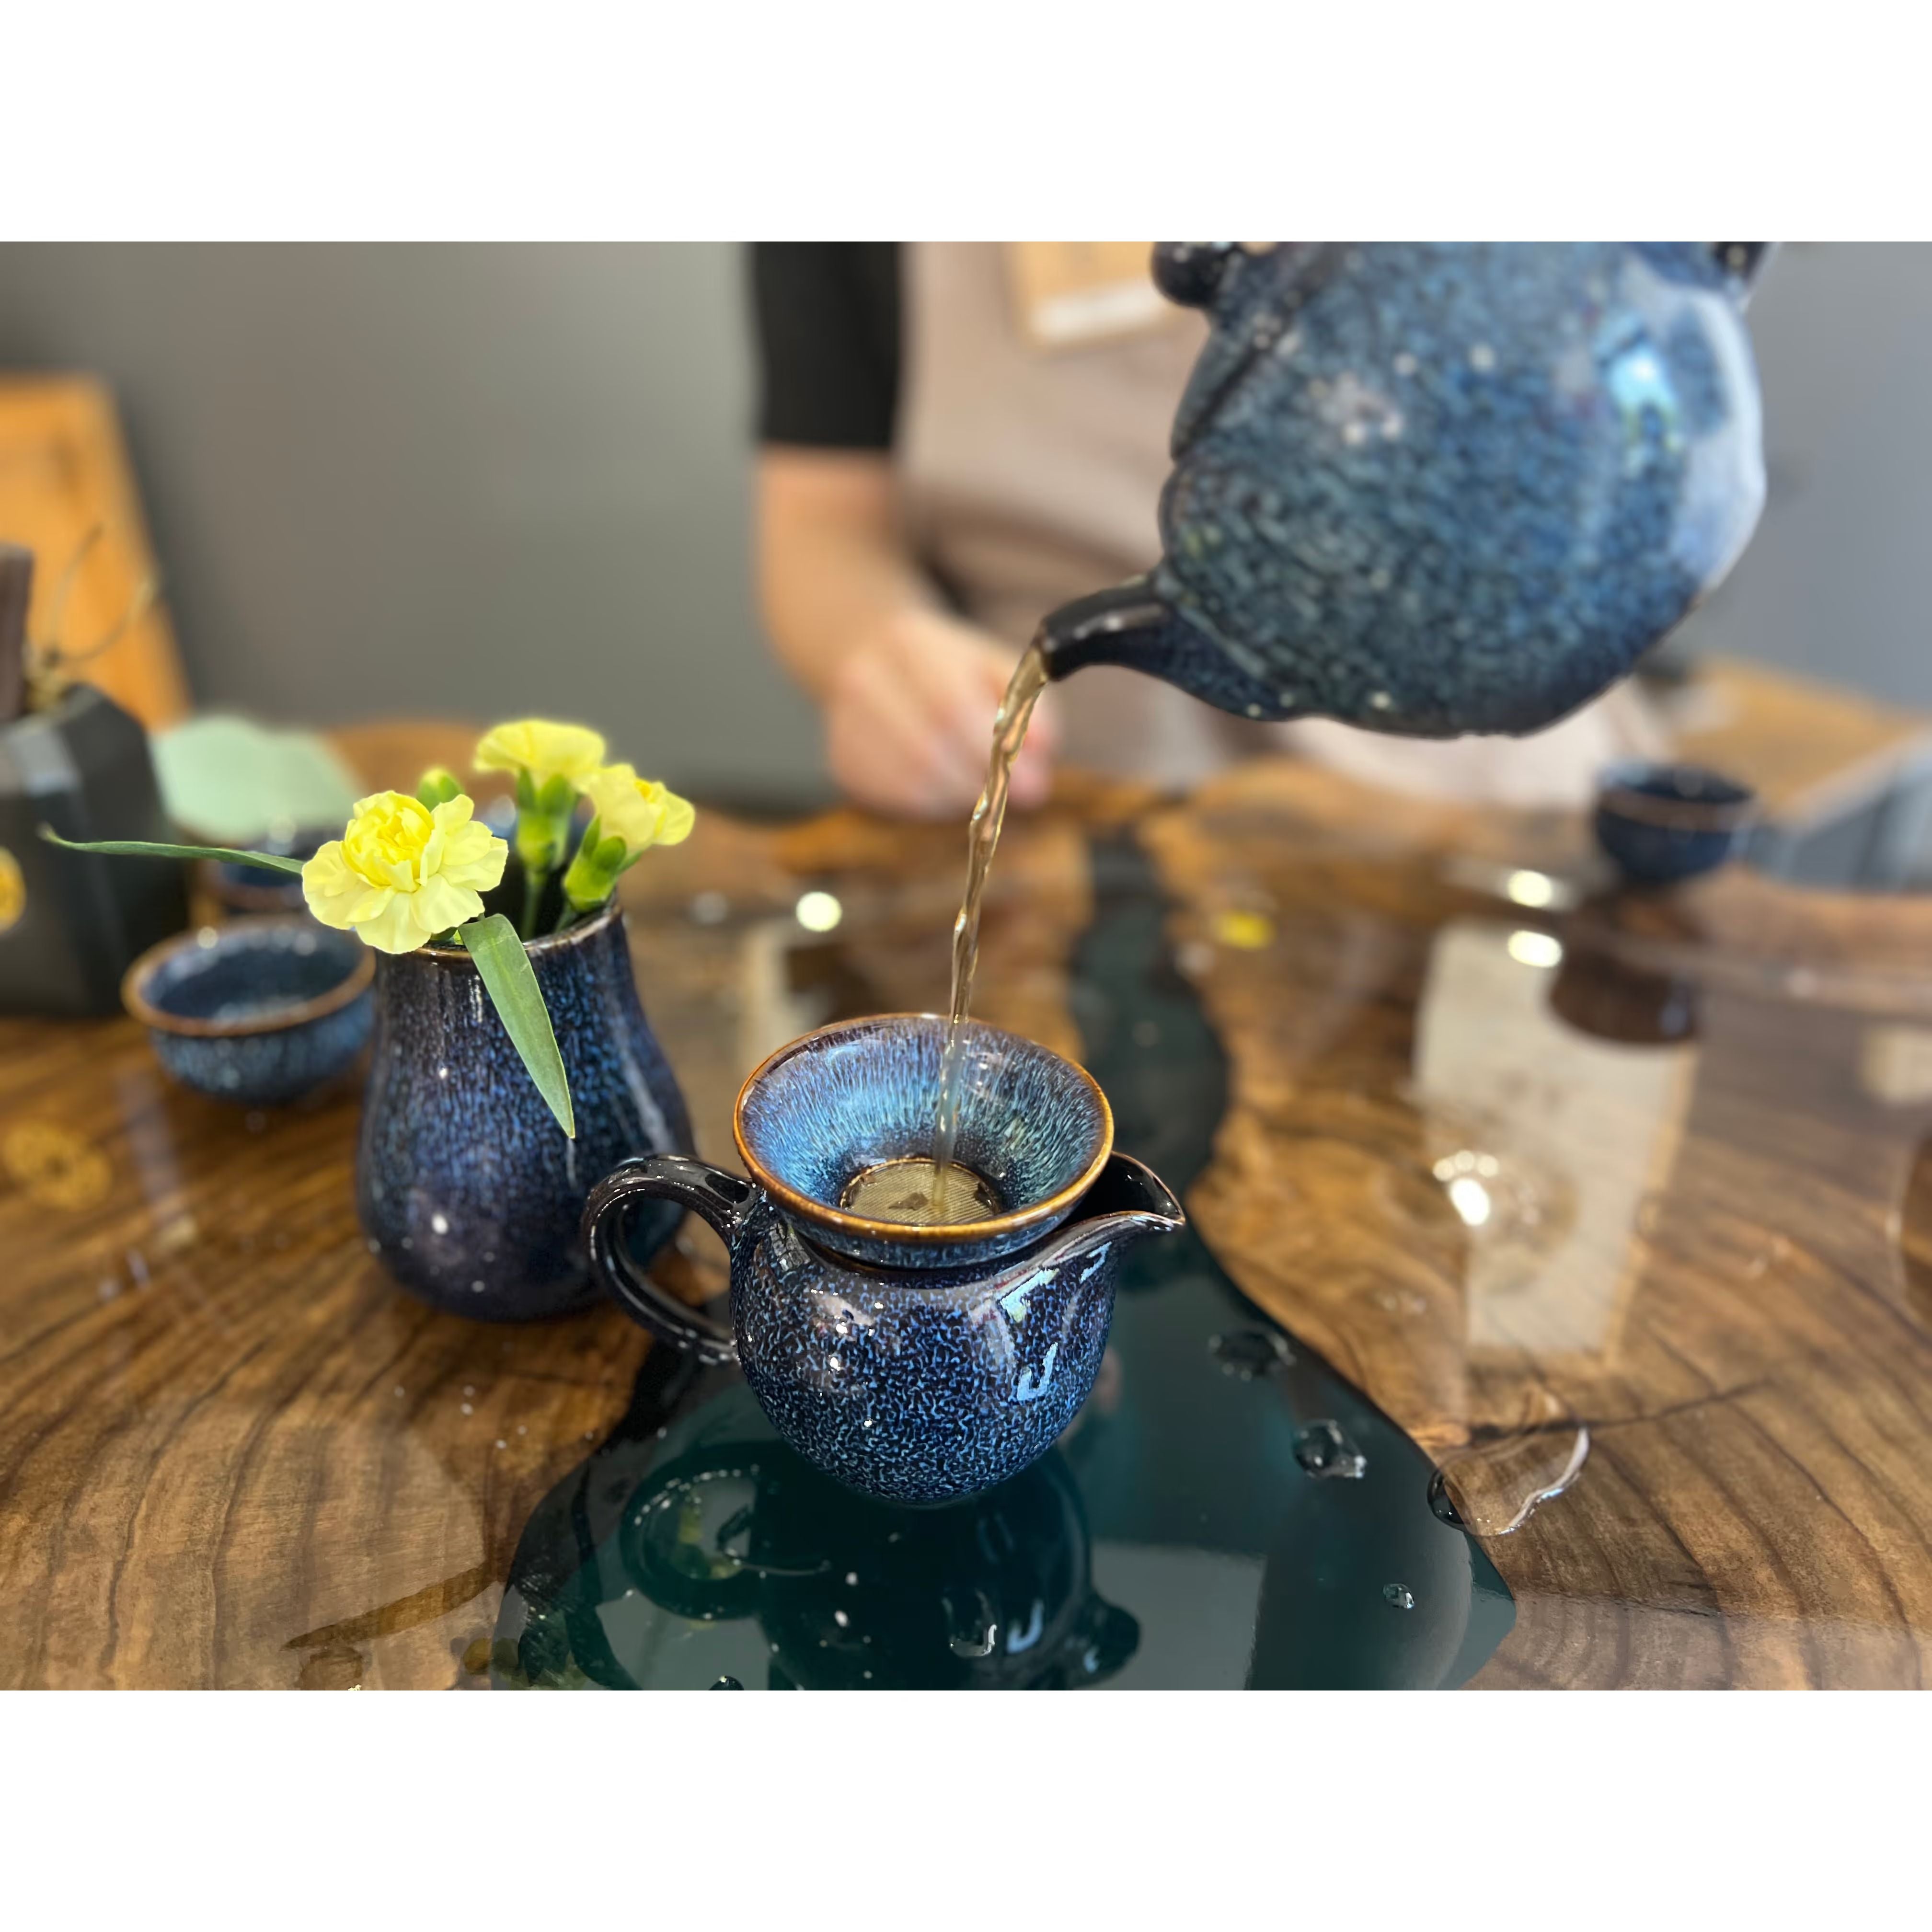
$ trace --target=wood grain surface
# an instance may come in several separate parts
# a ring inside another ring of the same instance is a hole
[[[1174,948],[1231,1058],[1231,1102],[1190,1212],[1240,1285],[1455,1468],[1472,1452],[1558,1455],[1587,1428],[1590,1453],[1574,1486],[1486,1547],[1517,1597],[1516,1624],[1480,1684],[1916,1684],[1932,1624],[1932,910],[1916,902],[1806,894],[1738,872],[1664,899],[1606,896],[1573,823],[1394,801],[1304,766],[1244,769],[1183,802],[1070,780],[1054,808],[1012,824],[986,916],[982,1012],[1074,1052],[1068,961],[1091,912],[1088,840],[1102,826],[1138,835],[1168,892]],[[476,1685],[514,1544],[532,1508],[622,1414],[646,1343],[615,1311],[518,1329],[482,1327],[424,1310],[393,1286],[365,1250],[350,1202],[357,1098],[352,1081],[296,1108],[247,1113],[168,1084],[132,1023],[2,1022],[0,1048],[0,1684]],[[891,828],[850,814],[761,829],[705,813],[688,844],[651,856],[626,881],[640,992],[688,1095],[701,1150],[728,1160],[730,1097],[765,1050],[836,1012],[929,1007],[942,998],[962,851],[957,827]],[[443,749],[394,731],[352,749],[370,784],[405,783]],[[716,1244],[689,1229],[662,1266],[680,1293],[716,1291]],[[839,899],[838,926],[808,934],[792,910],[806,889]]]
[[[1479,1685],[1918,1684],[1932,1633],[1932,1305],[1924,1273],[1921,1149],[1932,1132],[1932,1012],[1926,1005],[1929,908],[1918,902],[1796,892],[1738,872],[1666,899],[1598,900],[1558,918],[1517,906],[1500,889],[1522,868],[1558,881],[1592,876],[1576,827],[1420,807],[1391,814],[1316,772],[1250,767],[1145,827],[1176,908],[1177,937],[1235,1072],[1214,1162],[1188,1203],[1204,1237],[1244,1287],[1440,1456],[1534,1429],[1560,1448],[1586,1427],[1590,1456],[1573,1488],[1486,1547],[1517,1598],[1518,1622]],[[1489,1218],[1467,1225],[1442,1182],[1442,1164],[1473,1148],[1498,1162]],[[1592,1033],[1558,1016],[1562,982],[1582,969],[1598,979]],[[1508,1225],[1512,1171],[1541,1201],[1535,1228]],[[1493,895],[1461,885],[1475,850],[1496,862]],[[1262,922],[1235,945],[1216,942],[1230,914]]]

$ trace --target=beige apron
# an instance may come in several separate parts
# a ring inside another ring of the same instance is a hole
[[[1169,468],[1166,440],[1177,401],[1206,330],[1199,314],[1177,308],[1140,332],[1048,349],[1038,346],[1018,322],[1006,249],[1000,244],[919,244],[907,247],[906,368],[899,448],[909,532],[922,554],[980,625],[1018,647],[1052,608],[1149,567],[1159,556],[1156,502]],[[1581,802],[1590,796],[1595,770],[1610,758],[1654,753],[1659,737],[1636,692],[1622,688],[1533,739],[1400,740],[1318,719],[1271,725],[1232,717],[1140,674],[1098,667],[1078,674],[1055,693],[1066,760],[1167,784],[1185,785],[1238,758],[1286,749],[1393,790],[1530,805]]]

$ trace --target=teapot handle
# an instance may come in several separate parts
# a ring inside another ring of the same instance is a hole
[[[620,1164],[594,1187],[587,1198],[582,1233],[594,1275],[626,1312],[654,1336],[716,1367],[736,1362],[736,1338],[730,1328],[675,1299],[638,1268],[622,1238],[626,1210],[640,1199],[669,1200],[697,1211],[717,1231],[730,1254],[763,1194],[752,1183],[682,1154],[658,1154],[634,1158]]]

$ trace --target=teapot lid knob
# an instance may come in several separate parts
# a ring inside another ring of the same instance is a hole
[[[1232,242],[1165,242],[1155,244],[1152,263],[1153,278],[1161,293],[1178,304],[1204,308],[1213,304],[1230,265],[1242,253],[1241,244]]]
[[[1710,244],[1719,265],[1734,280],[1742,296],[1748,297],[1776,244],[1770,242],[1733,242]]]

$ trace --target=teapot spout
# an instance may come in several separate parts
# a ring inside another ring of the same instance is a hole
[[[1132,1157],[1116,1152],[1112,1155],[1072,1217],[1048,1246],[1055,1258],[1064,1258],[1112,1240],[1179,1231],[1186,1226],[1185,1212],[1176,1196],[1151,1169]]]
[[[1151,675],[1223,710],[1252,718],[1278,720],[1305,715],[1309,708],[1294,694],[1268,688],[1254,678],[1215,638],[1178,610],[1162,591],[1160,572],[1136,578],[1062,605],[1045,617],[1035,639],[1050,680],[1059,680],[1090,664],[1111,664]]]

